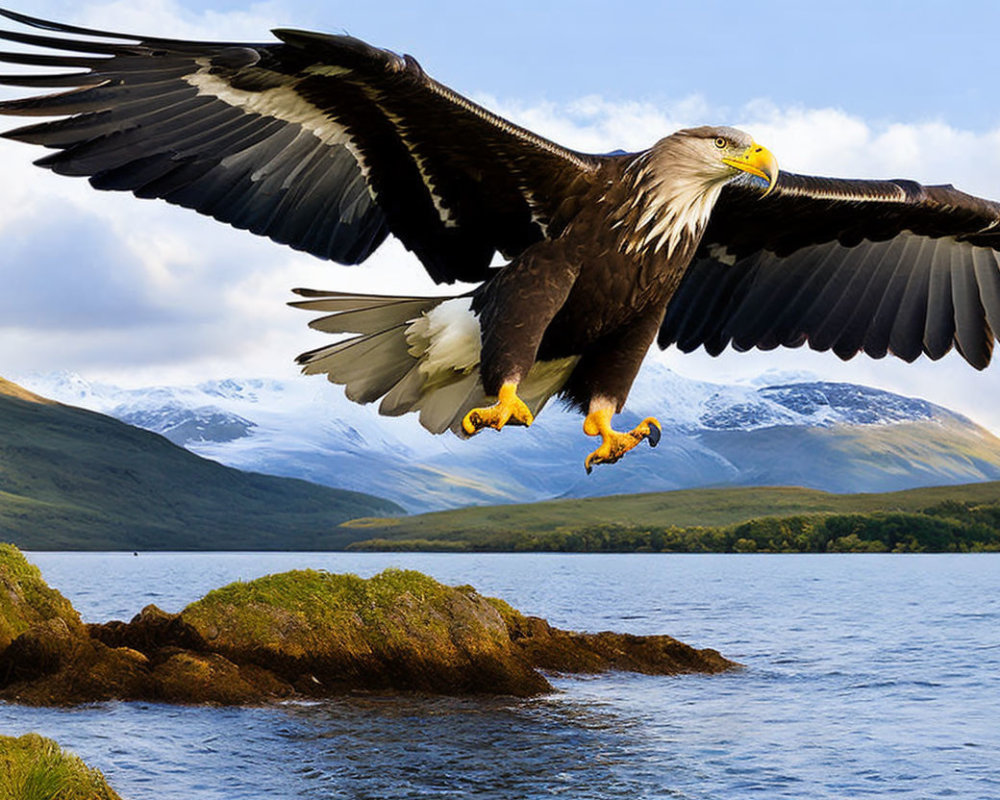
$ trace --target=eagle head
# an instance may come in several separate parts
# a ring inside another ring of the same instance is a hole
[[[705,126],[678,131],[671,137],[674,147],[683,152],[690,168],[698,172],[707,185],[725,183],[745,173],[765,180],[767,184],[764,195],[768,194],[774,186],[779,172],[777,161],[770,151],[755,142],[749,134],[731,127]]]
[[[724,185],[741,176],[750,175],[767,181],[765,195],[771,191],[779,174],[776,159],[767,149],[755,143],[749,135],[734,128],[706,126],[679,131],[663,139],[632,161],[626,173],[631,182],[631,201],[620,205],[612,219],[621,232],[620,250],[627,253],[656,253],[665,248],[668,256],[682,249],[690,254],[692,246],[698,241]]]

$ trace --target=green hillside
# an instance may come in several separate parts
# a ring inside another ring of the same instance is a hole
[[[669,492],[567,500],[521,505],[478,507],[389,519],[370,518],[348,521],[341,527],[352,530],[360,541],[351,546],[355,549],[559,550],[618,550],[731,551],[739,539],[753,539],[759,533],[774,546],[790,536],[789,545],[747,549],[828,550],[827,542],[855,535],[865,542],[864,535],[884,534],[888,549],[896,549],[897,540],[909,544],[908,531],[931,525],[936,544],[898,549],[962,549],[958,541],[972,542],[971,549],[991,549],[994,543],[1000,547],[1000,481],[954,486],[932,487],[877,494],[836,494],[794,487],[696,489]],[[940,541],[940,526],[950,527],[950,537]]]
[[[320,487],[304,481],[241,472],[194,455],[161,437],[95,413],[46,401],[0,378],[0,540],[11,541],[23,549],[262,550],[339,549],[358,537],[351,531],[336,527],[343,521],[363,515],[403,513],[393,502],[369,495]]]

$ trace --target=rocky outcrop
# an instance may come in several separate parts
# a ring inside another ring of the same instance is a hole
[[[583,634],[557,630],[538,618],[526,617],[502,601],[481,596],[471,587],[449,587],[415,571],[388,570],[369,579],[304,569],[233,584],[214,591],[176,615],[149,605],[129,622],[81,625],[74,611],[20,624],[23,629],[0,653],[0,698],[29,704],[62,705],[116,699],[180,703],[259,704],[297,696],[324,697],[355,691],[416,691],[444,694],[538,695],[553,688],[541,672],[578,673],[625,670],[656,674],[718,672],[738,666],[713,650],[697,650],[667,636],[636,636],[611,633]],[[71,609],[39,591],[54,607]]]
[[[13,640],[34,625],[54,620],[61,620],[67,629],[75,635],[82,633],[82,625],[79,615],[66,598],[45,583],[38,568],[28,562],[14,545],[0,543],[0,651],[7,647]]]
[[[597,673],[608,671],[625,671],[659,675],[690,673],[719,673],[739,666],[712,649],[697,649],[667,635],[643,636],[610,632],[580,633],[553,628],[544,619],[522,615],[503,601],[490,598],[491,602],[503,616],[511,641],[533,667],[549,672],[574,674]]]
[[[549,685],[512,644],[504,621],[493,605],[469,587],[451,588],[415,571],[388,570],[367,580],[353,576],[305,570],[270,576],[248,583],[237,583],[212,592],[183,612],[183,618],[205,641],[208,648],[240,664],[253,664],[275,672],[305,694],[324,694],[355,689],[378,690],[411,690],[452,694],[485,693],[527,696],[549,690]]]

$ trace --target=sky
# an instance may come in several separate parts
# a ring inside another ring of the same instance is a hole
[[[927,183],[953,183],[967,192],[1000,199],[1000,94],[996,89],[995,36],[1000,27],[1000,2],[842,2],[821,5],[773,0],[746,2],[445,2],[239,2],[7,0],[15,10],[92,27],[156,35],[258,42],[269,40],[271,27],[294,27],[350,33],[375,45],[411,54],[437,79],[527,127],[570,147],[597,152],[643,148],[680,127],[707,123],[736,125],[773,150],[784,170],[851,177],[907,177]],[[58,177],[30,165],[44,150],[0,140],[0,376],[64,370],[129,386],[184,383],[238,376],[295,377],[294,356],[325,341],[305,327],[308,316],[285,305],[294,286],[357,291],[440,294],[413,257],[391,240],[362,267],[328,264],[181,209],[119,193],[97,193],[82,180]],[[1000,365],[978,373],[953,354],[938,362],[838,358],[801,349],[711,357],[670,351],[650,354],[685,376],[722,382],[806,371],[820,378],[868,384],[948,405],[1000,433]]]

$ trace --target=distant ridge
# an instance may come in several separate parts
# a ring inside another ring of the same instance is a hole
[[[28,390],[0,376],[0,395],[11,397],[31,402],[49,405],[57,405],[56,401],[43,397]]]
[[[1000,479],[1000,439],[962,415],[925,401],[859,385],[818,381],[802,375],[764,375],[751,384],[712,383],[687,379],[654,362],[644,365],[618,425],[631,427],[645,416],[656,416],[665,426],[657,449],[643,448],[620,463],[585,474],[582,461],[594,444],[582,434],[580,417],[552,403],[530,428],[485,432],[467,441],[427,434],[413,416],[379,417],[374,404],[363,406],[347,400],[341,388],[316,379],[227,378],[188,386],[156,386],[128,389],[93,382],[69,373],[25,377],[21,382],[46,396],[98,411],[162,435],[200,455],[240,469],[306,479],[314,483],[365,492],[376,491],[415,513],[449,508],[714,486],[800,485],[832,492],[882,491]]]
[[[94,412],[55,403],[0,378],[0,538],[27,549],[154,550],[282,550],[336,549],[356,538],[335,526],[357,516],[402,513],[401,507],[372,495],[317,486],[300,480],[242,472],[192,454],[160,436]]]
[[[242,472],[193,455],[163,438],[94,412],[54,403],[4,380],[0,394],[0,538],[28,549],[176,550],[337,550],[350,549],[670,551],[828,551],[1000,549],[1000,482],[916,489],[888,494],[839,495],[795,487],[705,489],[470,508],[403,518],[396,504],[370,495],[316,486],[303,481]]]

